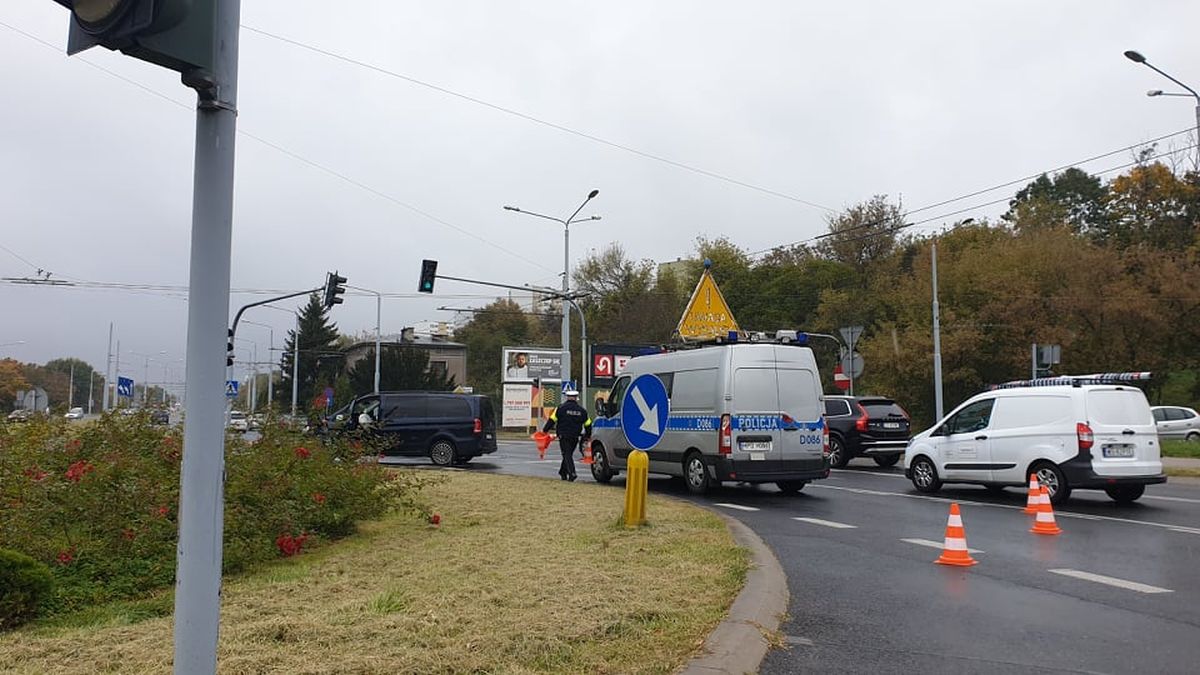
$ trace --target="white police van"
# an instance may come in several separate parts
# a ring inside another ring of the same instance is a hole
[[[690,491],[698,494],[727,481],[758,483],[774,482],[783,492],[798,492],[809,481],[828,477],[828,432],[823,419],[823,396],[817,364],[810,348],[794,344],[733,343],[694,348],[632,358],[617,378],[593,425],[593,477],[604,484],[626,467],[626,461],[633,448],[624,434],[622,400],[632,381],[644,374],[654,374],[666,388],[670,411],[660,441],[648,450],[649,472],[683,477]]]

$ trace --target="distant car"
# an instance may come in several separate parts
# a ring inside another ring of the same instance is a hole
[[[170,423],[170,414],[168,410],[162,409],[155,409],[150,412],[150,423],[158,425],[166,425]]]
[[[1195,409],[1177,406],[1155,406],[1151,408],[1159,437],[1164,440],[1185,440],[1193,442],[1200,442],[1200,416]]]
[[[249,430],[249,421],[245,412],[239,411],[232,411],[230,414],[228,428],[232,431],[245,432]]]
[[[253,431],[260,431],[265,423],[266,419],[266,415],[259,413],[248,416],[248,430]]]
[[[82,419],[85,415],[83,407],[72,407],[64,416],[66,419],[71,420]]]
[[[830,436],[830,465],[835,468],[844,468],[851,458],[858,456],[871,457],[879,466],[888,467],[894,466],[903,455],[910,436],[910,419],[907,412],[891,398],[872,396],[825,396],[825,417]]]
[[[136,408],[130,407],[128,408],[123,408],[119,409],[119,414],[123,416],[132,416],[137,415],[140,411]]]
[[[11,411],[7,417],[7,421],[12,422],[25,422],[31,420],[34,414],[33,411],[22,409]]]

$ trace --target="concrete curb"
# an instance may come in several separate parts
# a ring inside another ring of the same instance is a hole
[[[778,560],[762,539],[747,526],[726,514],[716,513],[726,522],[736,543],[750,550],[751,560],[745,584],[732,605],[728,615],[704,641],[701,655],[694,658],[679,672],[683,675],[703,675],[739,673],[756,673],[770,646],[765,633],[777,631],[787,610],[789,597],[786,576]]]

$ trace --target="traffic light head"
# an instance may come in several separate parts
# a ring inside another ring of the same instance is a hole
[[[346,289],[344,285],[347,281],[346,277],[339,276],[336,271],[327,274],[327,279],[324,291],[324,306],[327,310],[334,305],[344,303],[342,296]]]
[[[227,334],[228,338],[227,345],[227,356],[226,361],[227,367],[232,367],[234,362],[234,332],[232,328],[229,328]]]
[[[422,261],[422,265],[418,291],[425,293],[432,293],[434,288],[438,263],[436,260],[429,260],[427,259]]]
[[[123,52],[129,55],[185,74],[185,84],[194,81],[197,73],[212,73],[214,67],[216,7],[216,0],[54,0],[72,11],[67,51],[74,54],[96,45]]]

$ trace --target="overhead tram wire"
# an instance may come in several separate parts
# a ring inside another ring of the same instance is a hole
[[[239,127],[237,133],[356,187],[411,211],[438,224],[475,239],[487,245],[547,271],[554,271],[538,260],[532,259],[421,209],[345,175],[316,161],[307,158],[261,137],[246,131]],[[190,111],[195,107],[177,100],[107,68],[91,62],[81,56],[71,60],[80,61],[98,70],[123,81],[157,97]],[[61,53],[60,48],[27,32],[0,20],[0,25],[17,33],[54,51]]]
[[[267,31],[242,24],[242,29],[303,49],[419,86],[543,126],[647,159],[738,186],[826,211],[835,212],[833,208],[789,194],[754,184],[658,155],[578,130],[472,96],[465,94],[369,63]]]
[[[1035,180],[1040,176],[1073,168],[1104,158],[1132,150],[1173,137],[1191,133],[1195,127],[1189,128],[1088,158],[994,186],[905,212],[904,217],[967,199],[1000,189]],[[887,221],[878,220],[852,226],[836,232],[827,232],[804,239],[750,252],[746,255],[751,258],[761,257],[772,252],[815,242],[859,230],[877,226]],[[1138,160],[1091,173],[1098,176],[1134,166],[1146,161],[1172,155],[1195,148],[1196,143],[1172,149]],[[943,214],[903,226],[907,227],[932,221],[994,205],[1011,200],[1014,195],[1006,195],[1005,197]],[[881,233],[871,233],[855,239],[846,239],[842,241],[855,241],[885,234],[889,231]]]

